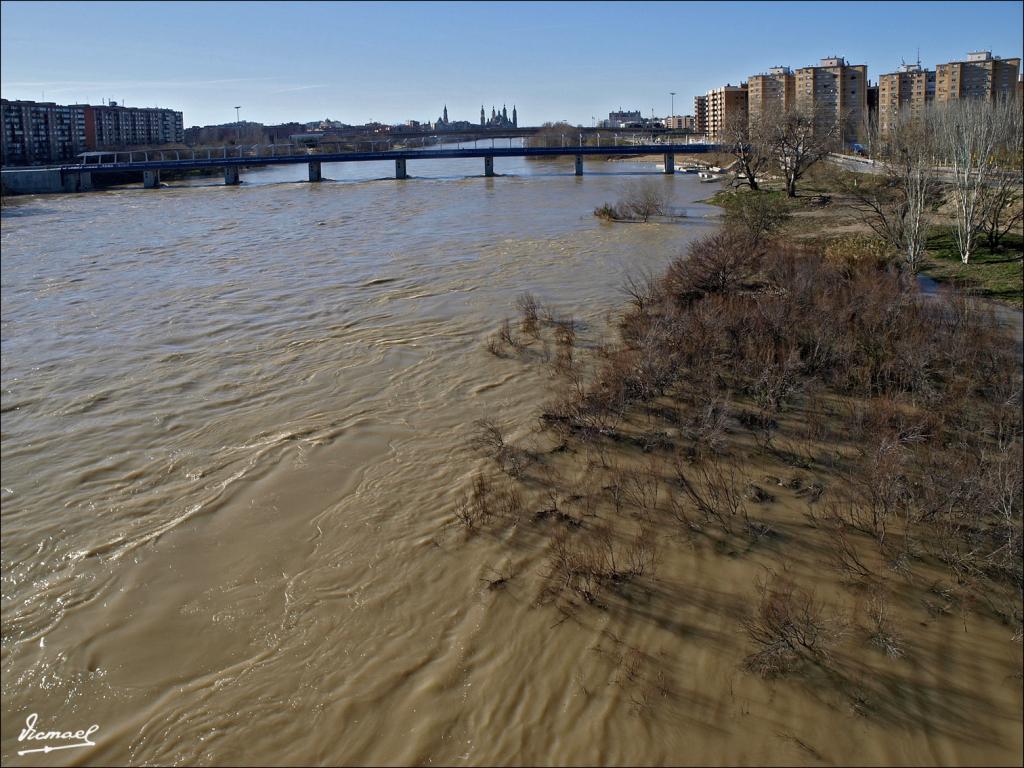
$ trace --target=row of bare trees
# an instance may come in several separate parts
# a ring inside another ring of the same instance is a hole
[[[864,143],[870,147],[877,178],[860,181],[850,190],[876,235],[902,255],[914,271],[921,262],[928,233],[928,213],[946,197],[952,202],[955,237],[962,261],[968,264],[983,236],[989,248],[997,248],[1005,235],[1022,221],[1022,158],[1024,154],[1024,128],[1020,104],[1014,100],[984,101],[963,99],[899,113],[880,131],[877,123],[864,126]],[[844,120],[830,121],[801,106],[791,111],[767,110],[749,117],[740,114],[728,119],[720,141],[737,161],[738,174],[751,190],[758,190],[764,174],[771,168],[782,176],[788,197],[796,197],[797,185],[807,170],[838,148]]]
[[[872,131],[871,149],[882,179],[858,186],[855,196],[866,220],[877,235],[902,255],[912,270],[919,266],[928,234],[928,212],[945,198],[951,202],[955,237],[962,262],[968,264],[983,236],[989,248],[997,248],[1006,234],[1022,221],[1022,153],[1024,149],[1024,127],[1019,102],[1004,99],[994,103],[972,100],[958,100],[953,102],[930,105],[917,113],[906,110],[895,116],[884,131]]]

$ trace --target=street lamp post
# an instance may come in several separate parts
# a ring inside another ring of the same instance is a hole
[[[676,92],[670,92],[671,100],[670,119],[675,117],[674,116],[674,97],[676,94]]]

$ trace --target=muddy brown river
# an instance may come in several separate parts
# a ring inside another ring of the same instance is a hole
[[[238,189],[203,185],[16,199],[3,211],[3,755],[8,764],[28,713],[61,730],[86,720],[100,724],[95,749],[64,753],[62,758],[94,763],[481,762],[554,748],[554,734],[529,736],[561,695],[561,682],[539,688],[522,674],[524,658],[540,664],[530,640],[508,632],[522,618],[493,614],[477,598],[481,565],[433,544],[477,460],[465,444],[471,421],[493,412],[525,424],[535,413],[541,376],[487,354],[483,346],[520,291],[530,290],[586,323],[598,324],[624,300],[617,288],[627,271],[656,268],[707,225],[695,200],[709,192],[692,177],[652,177],[675,190],[675,204],[692,214],[684,223],[608,226],[590,214],[652,165],[588,162],[588,176],[576,179],[568,162],[499,160],[496,179],[479,178],[483,161],[409,162],[409,181],[379,180],[394,170],[384,163],[325,167],[323,184],[295,183],[305,166],[249,172]]]
[[[944,634],[940,658],[927,645],[911,664],[914,681],[888,723],[859,718],[806,685],[772,687],[741,673],[734,584],[748,589],[759,565],[696,552],[667,561],[659,575],[687,600],[652,603],[626,620],[612,612],[562,624],[523,578],[498,591],[485,586],[494,573],[535,574],[545,553],[485,535],[464,542],[452,529],[455,504],[485,461],[466,444],[473,420],[495,415],[525,438],[554,382],[542,367],[489,355],[485,343],[525,289],[580,323],[583,346],[598,339],[626,300],[620,288],[626,274],[659,270],[692,239],[714,227],[715,210],[695,202],[714,191],[691,175],[659,176],[651,164],[592,162],[579,179],[565,161],[497,160],[498,179],[481,178],[482,160],[410,162],[408,181],[395,182],[389,164],[324,166],[324,184],[299,183],[306,167],[253,170],[236,189],[199,181],[164,187],[9,200],[2,218],[2,619],[3,764],[8,765],[576,764],[1020,762],[1020,683],[1006,682],[1014,647],[988,624]],[[600,223],[591,212],[642,174],[671,189],[680,219],[642,225]],[[655,708],[636,708],[636,691],[608,659],[624,660],[627,646],[672,677],[672,692]],[[98,725],[91,747],[22,755],[19,734],[33,713],[39,729],[71,731]]]

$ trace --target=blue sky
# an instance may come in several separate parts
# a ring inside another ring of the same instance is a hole
[[[673,90],[677,114],[691,113],[693,95],[778,65],[807,66],[830,54],[868,65],[871,80],[920,54],[925,66],[963,58],[968,51],[988,49],[1004,58],[1022,56],[1022,2],[890,2],[702,3],[622,2],[410,3],[0,2],[0,89],[4,98],[99,103],[106,97],[137,106],[169,106],[183,111],[186,125],[231,122],[240,104],[242,119],[270,123],[328,118],[353,123],[435,119],[447,103],[451,119],[477,120],[480,106],[518,105],[521,125],[561,119],[586,124],[618,107],[667,114]]]

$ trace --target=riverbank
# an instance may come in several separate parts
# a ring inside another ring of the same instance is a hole
[[[553,378],[550,399],[540,407],[540,431],[524,440],[522,426],[491,418],[476,424],[472,442],[493,466],[477,475],[455,513],[461,551],[478,552],[480,539],[499,542],[515,566],[492,565],[486,589],[534,601],[551,614],[552,645],[582,632],[594,638],[575,680],[575,695],[603,709],[617,690],[629,701],[620,714],[644,721],[654,741],[676,746],[664,762],[800,762],[906,764],[1018,763],[1022,744],[1021,471],[1020,375],[1013,342],[994,330],[991,316],[954,293],[925,300],[893,263],[826,257],[814,243],[777,240],[762,249],[726,232],[696,243],[661,275],[630,282],[631,305],[618,317],[617,332],[582,338],[572,322],[523,296],[518,317],[491,340],[490,350],[514,365],[543,366]],[[538,566],[522,568],[526,552]]]
[[[1020,226],[1006,235],[1001,246],[993,251],[980,237],[975,258],[966,266],[961,262],[953,236],[953,214],[948,199],[928,214],[931,231],[921,272],[941,283],[959,286],[975,296],[993,300],[1018,309],[1024,308],[1024,234]],[[814,168],[802,184],[797,198],[786,198],[777,179],[762,183],[762,191],[754,194],[768,195],[783,202],[789,214],[785,232],[792,238],[824,247],[830,242],[849,237],[876,238],[849,191],[856,175],[828,166]],[[702,202],[721,207],[737,195],[752,194],[747,188],[721,190]]]

